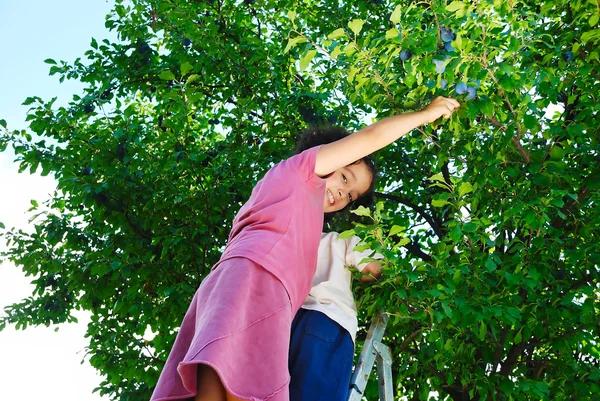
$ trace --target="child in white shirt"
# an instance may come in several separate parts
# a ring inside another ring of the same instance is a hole
[[[373,257],[371,249],[361,252],[353,250],[360,240],[357,236],[345,240],[340,238],[338,232],[323,233],[318,250],[317,268],[309,295],[296,315],[292,324],[289,364],[291,378],[290,387],[290,401],[346,401],[352,368],[354,352],[354,342],[358,326],[356,308],[351,288],[351,273],[346,266],[355,268],[365,275],[362,281],[369,281],[380,275],[381,267],[378,262],[360,263],[363,258]],[[381,259],[381,255],[375,255],[374,258]]]

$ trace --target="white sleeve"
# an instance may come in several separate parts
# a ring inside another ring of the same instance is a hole
[[[383,259],[383,255],[376,253],[373,255],[373,250],[369,249],[362,251],[354,251],[354,249],[361,240],[358,236],[354,236],[351,238],[346,240],[347,245],[346,252],[346,265],[353,267],[362,272],[368,263],[359,263],[365,258],[371,257],[375,259]]]

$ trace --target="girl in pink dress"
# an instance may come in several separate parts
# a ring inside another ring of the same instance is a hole
[[[341,210],[372,189],[373,173],[365,157],[386,146],[420,125],[431,122],[442,116],[448,117],[460,106],[456,100],[438,97],[421,111],[387,118],[342,139],[308,149],[276,165],[257,183],[249,199],[235,217],[227,246],[219,261],[198,289],[186,314],[175,342],[153,393],[152,401],[191,399],[198,401],[227,401],[236,400],[289,401],[288,353],[292,319],[308,295],[315,270],[324,214]]]

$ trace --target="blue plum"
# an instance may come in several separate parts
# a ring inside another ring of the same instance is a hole
[[[441,37],[442,41],[447,42],[445,43],[453,41],[456,37],[455,33],[452,32],[449,28],[443,27],[441,29]]]
[[[461,82],[456,85],[456,89],[455,90],[457,94],[464,94],[466,91],[467,93],[467,87],[466,83],[462,82]]]
[[[451,52],[455,51],[454,47],[452,46],[451,42],[445,42],[444,48],[447,52]]]
[[[436,66],[436,71],[438,74],[442,74],[445,70],[446,67],[445,62],[444,60],[440,60],[434,59],[433,62]]]
[[[402,50],[400,53],[400,59],[403,61],[405,61],[411,58],[412,57],[412,53],[411,53],[410,49],[405,49],[407,50]]]
[[[572,61],[574,59],[574,55],[572,51],[566,51],[563,55],[564,60],[568,62]]]
[[[476,90],[474,87],[470,86],[469,85],[466,89],[467,95],[467,99],[474,99],[476,95]]]

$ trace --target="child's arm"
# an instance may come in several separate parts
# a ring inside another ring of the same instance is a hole
[[[391,117],[381,120],[347,137],[332,143],[322,145],[317,155],[315,169],[315,175],[324,176],[338,169],[348,165],[390,144],[415,128],[426,123],[432,122],[442,116],[449,117],[460,105],[456,100],[451,98],[437,97],[427,106],[423,110]]]

